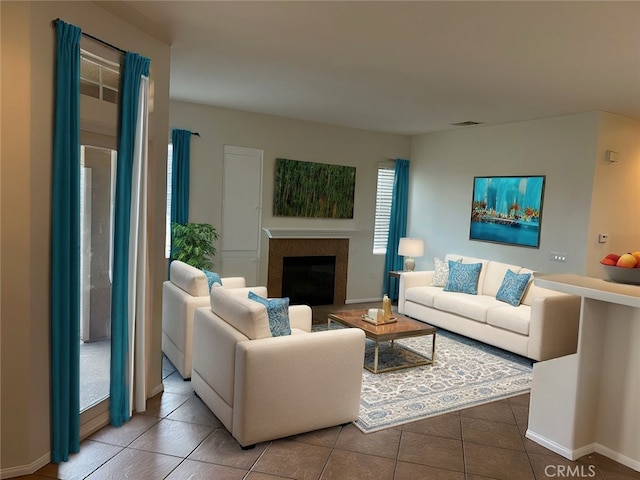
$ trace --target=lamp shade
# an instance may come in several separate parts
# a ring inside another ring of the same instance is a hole
[[[422,239],[408,238],[401,238],[399,244],[398,251],[398,255],[403,256],[416,257],[420,257],[424,255],[424,243]]]

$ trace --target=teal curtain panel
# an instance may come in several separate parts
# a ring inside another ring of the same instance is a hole
[[[172,161],[172,194],[171,217],[171,223],[178,223],[183,225],[188,223],[189,209],[190,167],[190,148],[192,132],[188,130],[172,129],[173,156]]]
[[[69,454],[79,452],[79,430],[80,306],[80,140],[80,47],[81,29],[58,20],[55,24],[56,32],[55,99],[52,178],[51,267],[51,379],[51,461],[55,463],[68,460]]]
[[[395,178],[393,188],[389,231],[385,261],[385,270],[387,274],[390,271],[403,269],[403,259],[398,254],[399,239],[406,236],[408,203],[409,195],[409,171],[410,161],[402,159],[397,159],[395,165]],[[386,273],[384,276],[384,292],[392,299],[397,299],[398,295],[398,287],[397,282],[391,280]]]
[[[129,323],[129,242],[132,190],[133,165],[136,143],[136,128],[138,117],[139,97],[141,77],[149,75],[150,60],[135,53],[126,52],[122,72],[121,111],[120,109],[118,144],[118,165],[116,179],[113,280],[111,305],[112,309],[112,338],[110,388],[110,421],[113,426],[119,427],[130,418],[130,384],[133,380],[128,375]]]

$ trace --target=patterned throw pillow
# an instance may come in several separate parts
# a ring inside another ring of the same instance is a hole
[[[431,286],[443,287],[446,286],[448,280],[449,274],[449,265],[447,261],[442,260],[438,257],[434,257],[434,275]],[[460,259],[455,261],[461,263],[463,259]]]
[[[447,284],[449,273],[449,267],[448,262],[446,262],[437,257],[434,257],[434,275],[433,277],[432,286],[443,287]]]
[[[446,286],[444,287],[444,291],[465,293],[473,295],[477,295],[477,288],[479,276],[483,263],[465,264],[449,260],[449,277]]]
[[[496,295],[496,299],[507,303],[513,306],[519,306],[531,278],[531,273],[517,274],[511,270],[507,270],[502,283]]]
[[[281,336],[290,335],[291,333],[289,315],[288,311],[289,307],[289,298],[284,298],[266,299],[250,291],[248,292],[248,298],[266,306],[269,321],[269,325],[272,336],[276,337]]]
[[[222,281],[220,275],[217,273],[213,272],[203,269],[201,269],[207,278],[209,292],[211,292],[211,289],[214,283],[218,283],[218,284],[222,285]]]

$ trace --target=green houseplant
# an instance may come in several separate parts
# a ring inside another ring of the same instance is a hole
[[[216,253],[216,249],[213,242],[219,238],[219,236],[213,225],[201,223],[190,223],[184,224],[172,223],[172,259],[182,261],[197,268],[211,270],[214,265],[212,260]]]

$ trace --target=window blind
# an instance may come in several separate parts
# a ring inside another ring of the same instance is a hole
[[[373,254],[386,254],[392,202],[393,187],[395,176],[395,164],[392,162],[386,162],[378,165],[375,217],[373,249]]]

